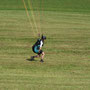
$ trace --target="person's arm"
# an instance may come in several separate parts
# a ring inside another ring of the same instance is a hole
[[[39,52],[42,48],[43,42],[41,40],[40,45]]]
[[[40,53],[41,48],[40,46],[39,51]]]

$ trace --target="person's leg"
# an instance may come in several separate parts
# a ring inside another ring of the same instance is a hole
[[[43,53],[42,51],[41,58],[42,59],[43,59],[45,55],[44,51]]]
[[[38,55],[34,56],[32,57],[34,58],[38,58],[40,56]]]
[[[31,56],[31,60],[34,60],[34,58],[37,58],[41,56],[39,55],[35,55],[37,56]]]
[[[40,62],[45,62],[43,60],[45,55],[44,51],[43,53],[42,51],[41,58]]]

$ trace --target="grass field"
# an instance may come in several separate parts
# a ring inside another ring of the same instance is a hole
[[[39,18],[41,18],[41,22],[40,23],[38,19],[37,13],[42,13],[41,8],[37,3],[41,3],[36,0],[33,2],[34,8],[34,14],[36,15],[36,19],[38,24],[41,23],[41,28],[44,33],[47,37],[47,39],[43,48],[46,54],[45,56],[44,63],[41,63],[39,59],[37,59],[34,61],[28,61],[28,60],[33,53],[31,49],[31,47],[36,40],[37,39],[33,36],[33,32],[29,23],[23,4],[21,0],[0,0],[0,90],[90,90],[90,10],[90,1],[88,0],[48,0],[44,1],[43,6],[44,4],[43,13],[44,15]],[[41,11],[36,11],[37,7]],[[36,8],[35,5],[37,6]]]

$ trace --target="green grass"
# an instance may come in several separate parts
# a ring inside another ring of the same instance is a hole
[[[84,12],[83,11],[85,12],[83,13],[90,12],[89,9],[90,11],[90,0],[82,0],[84,1],[80,0],[37,0],[39,1],[35,0],[30,0],[30,1],[32,5],[34,10],[37,10],[37,8],[40,10],[42,10],[42,6],[44,10],[47,11],[51,10],[54,11],[61,11],[72,12],[70,11],[74,12],[78,12],[76,11],[80,12]],[[17,9],[21,10],[24,10],[24,8],[22,0],[2,0],[4,1],[1,0],[0,3],[0,10],[7,10],[5,9],[10,10],[19,10]],[[28,1],[29,0],[25,0],[26,3],[29,10]]]
[[[33,36],[33,32],[28,20],[25,10],[24,10],[22,2],[19,0],[18,5],[16,0],[4,0],[0,2],[0,90],[90,90],[90,12],[89,14],[90,5],[89,0],[77,0],[47,0],[44,2],[44,6],[43,17],[41,14],[41,21],[39,21],[39,14],[37,13],[43,13],[40,11],[34,11],[36,21],[38,25],[41,24],[41,28],[43,33],[47,36],[47,39],[43,48],[46,54],[44,59],[45,63],[40,63],[38,58],[36,61],[31,62],[27,60],[33,53],[31,49],[31,47],[36,40],[36,37]],[[37,5],[38,6],[40,2],[36,2],[38,0],[34,0]],[[36,32],[34,26],[34,31]],[[34,9],[36,8],[38,7],[34,7]]]

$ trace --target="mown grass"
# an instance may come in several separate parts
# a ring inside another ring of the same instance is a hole
[[[78,0],[55,0],[57,1],[53,0],[42,0],[44,1],[40,0],[36,1],[38,0],[30,0],[30,1],[32,5],[34,10],[37,10],[38,9],[42,11],[42,6],[44,10],[47,11],[60,11],[64,12],[62,11],[71,12],[80,12],[78,13],[83,12],[84,13],[88,12],[89,14],[90,6],[90,1],[88,0],[82,0],[84,1],[80,0],[76,1]],[[4,1],[0,0],[0,10],[24,10],[24,8],[22,0],[10,0],[12,1],[8,0],[2,0]],[[25,0],[26,4],[28,9],[31,9],[29,7],[28,0]]]
[[[22,4],[21,2],[20,4],[21,6],[17,8],[17,3],[15,0],[9,1],[8,0],[0,3],[0,9],[4,9],[0,11],[0,90],[52,90],[89,90],[90,88],[90,62],[89,64],[90,58],[90,15],[88,9],[89,9],[89,5],[88,0],[85,0],[82,2],[78,0],[78,7],[79,5],[77,12],[75,12],[77,5],[75,0],[72,1],[68,0],[66,1],[73,3],[68,5],[72,5],[72,12],[68,11],[69,7],[65,0],[59,0],[53,1],[51,5],[49,7],[49,3],[48,3],[48,7],[45,8],[44,14],[41,18],[41,21],[39,21],[39,18],[36,10],[34,12],[36,17],[35,17],[38,24],[40,23],[41,25],[42,32],[47,36],[47,39],[43,48],[46,54],[45,56],[44,63],[40,63],[38,58],[32,62],[28,61],[28,60],[33,53],[31,49],[31,47],[36,40],[36,37],[33,36],[33,31],[34,30],[36,34],[35,28],[32,31],[32,29],[29,23],[25,10],[21,10]],[[87,4],[88,8],[82,7],[82,4]],[[55,4],[55,8],[53,5],[54,2],[58,4]],[[82,11],[81,10],[80,12],[81,8],[85,8]],[[47,9],[48,8],[51,11],[47,11]],[[61,7],[62,4],[62,9],[57,7]],[[7,6],[4,5],[5,2]],[[61,2],[62,3],[57,3],[57,2]],[[12,5],[15,4],[15,7]],[[50,1],[52,0],[48,1],[48,2],[52,2]],[[9,5],[11,2],[11,6]],[[42,11],[38,11],[40,13]],[[60,6],[56,5],[59,4]],[[75,7],[73,7],[74,4]],[[17,9],[19,10],[14,10]]]

